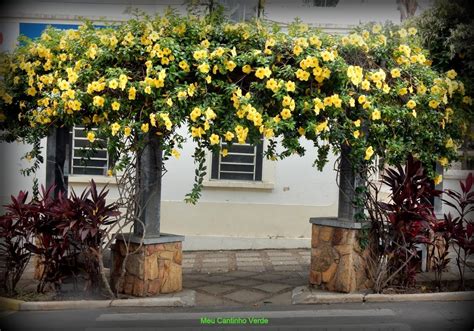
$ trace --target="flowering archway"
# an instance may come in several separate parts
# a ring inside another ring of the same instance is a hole
[[[440,163],[445,166],[456,157],[456,146],[466,130],[462,112],[473,102],[464,92],[463,83],[456,80],[456,72],[439,73],[432,69],[426,51],[421,48],[414,28],[406,29],[389,26],[371,25],[345,36],[331,36],[298,23],[291,25],[286,34],[261,22],[231,24],[225,22],[211,25],[206,18],[187,17],[168,14],[162,17],[143,17],[115,26],[97,28],[87,22],[77,30],[60,31],[50,28],[37,40],[25,41],[13,53],[3,57],[0,106],[0,123],[3,140],[22,139],[35,147],[28,155],[36,159],[33,170],[37,168],[41,153],[38,140],[49,135],[52,128],[67,128],[79,125],[86,127],[88,140],[94,145],[99,138],[107,141],[107,148],[114,161],[109,174],[124,172],[136,176],[131,193],[130,216],[135,222],[134,234],[138,242],[159,237],[160,192],[163,160],[180,155],[180,149],[187,138],[195,141],[196,182],[186,199],[193,204],[199,199],[204,173],[205,148],[218,151],[225,157],[227,149],[220,144],[256,143],[263,135],[268,141],[267,158],[278,159],[294,154],[303,155],[305,151],[298,141],[304,138],[313,142],[319,154],[314,164],[321,170],[330,152],[343,153],[353,173],[364,169],[377,154],[390,164],[402,163],[410,153],[426,164]],[[429,168],[430,176],[438,182],[442,178]],[[176,129],[187,126],[189,138]],[[277,142],[284,148],[277,153]]]

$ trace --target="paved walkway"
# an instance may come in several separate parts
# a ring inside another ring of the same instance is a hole
[[[214,273],[238,271],[267,272],[291,271],[296,272],[309,270],[310,258],[310,249],[289,249],[285,250],[257,250],[235,251],[202,251],[184,252],[183,263],[183,273]]]
[[[308,284],[308,274],[310,259],[310,249],[292,249],[290,250],[263,250],[241,251],[207,251],[185,252],[183,260],[183,284],[184,288],[196,290],[196,304],[202,306],[231,306],[242,305],[257,306],[274,304],[281,305],[291,304],[291,293],[294,287]]]

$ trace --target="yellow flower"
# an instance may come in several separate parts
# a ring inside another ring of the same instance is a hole
[[[205,132],[202,127],[192,127],[191,130],[191,135],[194,139],[194,137],[198,137],[200,138]]]
[[[115,136],[120,129],[121,125],[115,122],[111,126],[111,132],[112,136]]]
[[[417,29],[413,27],[410,27],[408,30],[408,34],[411,35],[415,35],[417,33]]]
[[[213,145],[219,144],[220,140],[219,136],[215,134],[212,134],[209,139],[212,146]]]
[[[180,157],[180,152],[178,150],[174,149],[173,149],[171,153],[171,155],[177,159],[181,158]]]
[[[122,74],[119,77],[119,86],[121,90],[124,90],[128,81],[128,77],[126,75]]]
[[[366,149],[365,154],[365,160],[369,160],[372,156],[374,153],[373,147],[371,146],[370,146]]]
[[[265,77],[269,78],[272,72],[271,71],[268,67],[262,68],[264,67],[261,67],[256,70],[255,75],[257,78],[262,79]]]
[[[113,170],[112,169],[108,169],[107,171],[107,175],[108,177],[112,177],[113,175]]]
[[[291,118],[292,115],[290,110],[288,108],[284,108],[280,113],[283,119],[285,120]]]
[[[381,112],[377,109],[375,109],[372,113],[372,120],[380,120],[381,118]]]
[[[187,62],[183,60],[179,62],[179,66],[183,71],[188,72],[190,71],[190,68]]]
[[[201,116],[202,112],[200,108],[199,107],[195,107],[191,113],[190,116],[191,119],[194,123],[197,119],[197,118]]]
[[[399,69],[397,68],[395,68],[391,70],[391,75],[393,78],[397,78],[401,76],[401,73]]]
[[[210,44],[209,40],[205,39],[206,40],[201,41],[201,46],[203,46],[205,48],[209,48]]]
[[[276,92],[278,89],[278,83],[275,79],[271,78],[273,79],[269,79],[266,84],[266,88],[267,88],[273,91],[274,92]]]
[[[360,105],[361,104],[365,103],[367,99],[365,95],[361,95],[358,97],[358,101]]]
[[[298,56],[302,53],[303,49],[300,45],[295,45],[293,48],[293,54],[297,56]]]
[[[409,109],[414,109],[416,106],[416,102],[413,100],[409,100],[406,105]]]
[[[317,134],[328,128],[328,120],[325,121],[320,123],[315,127],[315,131]]]
[[[209,64],[205,63],[203,63],[198,66],[198,70],[202,73],[206,73],[205,74],[209,72],[210,70],[210,68]]]
[[[110,82],[109,80],[109,84],[108,84],[111,89],[116,89],[118,87],[119,83],[118,84],[117,80],[113,79]]]
[[[223,150],[222,148],[221,154],[224,158],[225,157],[228,155],[228,149],[224,148]]]
[[[449,161],[446,157],[440,157],[442,158],[438,158],[440,159],[438,160],[441,166],[446,167],[448,165]]]
[[[451,79],[455,79],[457,75],[456,71],[452,69],[450,70],[446,73],[447,77]]]
[[[359,119],[353,122],[353,123],[355,127],[360,127],[361,123],[361,120]]]
[[[310,73],[301,69],[298,69],[296,73],[296,76],[299,80],[304,81],[308,81],[309,77],[310,77]]]
[[[360,131],[358,130],[354,131],[353,134],[354,138],[357,138],[355,139],[359,138],[360,134]]]
[[[124,128],[124,136],[126,137],[130,136],[131,132],[131,128],[127,126],[127,127]]]
[[[94,96],[93,101],[93,105],[99,107],[103,107],[104,105],[105,99],[103,97],[99,96]]]
[[[286,90],[289,92],[294,92],[295,90],[295,83],[291,81],[287,81],[285,84]]]
[[[208,107],[205,112],[206,118],[208,120],[212,120],[216,118],[217,116],[213,110],[209,107]]]
[[[449,138],[446,142],[445,147],[448,148],[453,148],[454,146],[454,142],[452,138]]]
[[[407,94],[408,92],[407,88],[403,87],[405,88],[400,88],[398,92],[399,95],[402,96]]]
[[[226,61],[225,63],[226,69],[230,71],[231,72],[233,71],[236,66],[235,62],[233,61]]]
[[[434,179],[434,184],[437,185],[441,183],[443,179],[443,176],[441,175],[437,175]]]
[[[244,74],[248,74],[252,71],[252,67],[249,65],[247,64],[242,67],[242,72],[246,73]]]
[[[372,32],[375,33],[373,34],[380,33],[382,29],[382,26],[379,24],[375,24],[372,28]]]
[[[365,81],[362,81],[361,88],[364,90],[368,90],[366,91],[370,90],[370,82],[367,80],[363,80]]]
[[[333,53],[332,53],[328,51],[323,51],[322,53],[321,51],[321,56],[323,60],[323,61],[328,62],[328,61],[332,61],[334,60],[334,56]]]
[[[417,117],[417,113],[415,109],[413,109],[412,111],[412,115],[415,119]]]
[[[95,140],[95,133],[93,132],[88,132],[87,134],[87,138],[92,144]]]
[[[225,135],[225,140],[228,141],[232,141],[235,136],[234,133],[233,133],[229,131],[227,131]]]
[[[129,90],[128,92],[128,96],[129,100],[135,100],[136,98],[136,91],[135,87],[132,86]]]
[[[430,100],[429,104],[429,108],[430,107],[434,109],[436,109],[438,107],[439,103],[438,101],[434,100]]]
[[[68,81],[60,79],[59,81],[58,79],[58,86],[61,90],[65,91],[63,90],[68,90],[70,87],[70,85]]]
[[[112,110],[117,111],[120,109],[120,105],[121,106],[119,102],[115,101],[111,104]]]
[[[149,130],[149,124],[147,123],[145,123],[141,125],[141,130],[145,133],[147,133]]]

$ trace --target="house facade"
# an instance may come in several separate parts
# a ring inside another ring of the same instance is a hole
[[[189,139],[185,144],[179,159],[170,159],[166,164],[167,172],[163,179],[161,228],[163,232],[180,234],[186,237],[184,250],[211,249],[242,249],[310,247],[310,217],[329,217],[337,215],[338,195],[337,177],[333,167],[337,157],[332,154],[322,173],[312,166],[317,153],[310,142],[301,142],[308,152],[303,157],[295,156],[276,162],[265,159],[262,155],[266,142],[259,146],[241,145],[234,146],[225,160],[208,152],[207,163],[208,173],[200,201],[195,205],[184,203],[184,196],[191,190],[194,178],[193,142]],[[17,37],[21,34],[31,37],[39,36],[46,25],[54,25],[59,28],[75,28],[85,18],[99,24],[103,22],[120,22],[130,18],[135,8],[150,14],[164,12],[169,6],[182,13],[186,13],[187,3],[181,0],[155,1],[150,0],[54,1],[37,2],[20,0],[13,5],[5,7],[0,15],[1,51],[6,51],[15,47]],[[266,0],[265,5],[265,18],[284,27],[296,17],[311,25],[317,26],[330,33],[346,33],[357,24],[372,21],[399,23],[401,17],[395,0],[376,1],[372,0],[350,0],[330,1],[300,0],[296,1]],[[108,159],[106,150],[98,150],[91,161],[84,163],[81,157],[81,150],[88,142],[82,129],[74,128],[70,133],[65,173],[70,188],[80,193],[92,178],[100,185],[108,184],[110,189],[109,198],[113,200],[119,197],[114,177],[107,177]],[[16,142],[10,144],[2,143],[0,147],[0,174],[1,178],[0,201],[2,205],[9,201],[9,196],[21,190],[31,190],[33,178],[20,175],[19,170],[28,166],[28,161],[20,158],[29,151],[29,147]],[[256,16],[256,1],[222,1],[231,18],[237,20]],[[457,180],[465,177],[468,171],[458,168],[445,172],[444,187],[457,188]],[[46,169],[44,163],[36,175],[41,184],[45,184]],[[429,1],[419,1],[421,10],[429,6]],[[46,139],[42,144],[46,151]]]

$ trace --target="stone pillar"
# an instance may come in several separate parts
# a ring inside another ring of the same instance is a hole
[[[111,273],[111,280],[112,288],[120,293],[141,297],[150,296],[155,296],[160,294],[177,292],[182,290],[182,241],[185,237],[165,234],[161,234],[160,239],[156,238],[152,240],[145,240],[142,245],[138,243],[129,242],[130,238],[125,235],[119,238],[113,248],[112,253],[113,259]],[[121,280],[122,265],[127,254],[127,242],[129,246],[128,252],[136,252],[133,254],[129,254],[125,263],[125,275]]]
[[[161,181],[163,164],[160,138],[151,129],[145,140],[145,145],[138,159],[137,171],[139,190],[139,203],[137,214],[140,222],[135,222],[133,233],[119,235],[112,250],[112,259],[111,282],[112,288],[120,293],[137,296],[154,296],[163,293],[177,292],[182,290],[182,242],[185,236],[161,233],[160,228],[161,196]],[[121,277],[123,263],[125,266],[125,276]]]
[[[341,221],[335,218],[311,218],[309,223],[312,223],[311,258],[309,283],[313,285],[323,286],[321,288],[332,291],[348,293],[368,288],[369,284],[365,266],[364,252],[360,248],[358,242],[358,232],[361,228],[361,223],[357,223]]]

